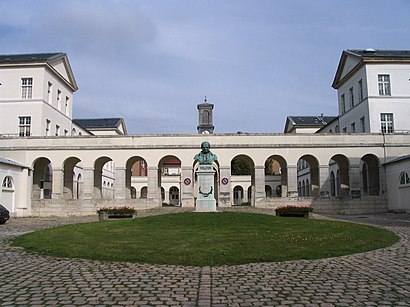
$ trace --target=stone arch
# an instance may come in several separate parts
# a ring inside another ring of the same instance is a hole
[[[147,198],[148,192],[148,190],[146,186],[145,186],[141,188],[140,193],[140,198]]]
[[[83,186],[83,177],[81,173],[80,172],[77,176],[76,181],[76,187],[75,192],[74,194],[76,199],[78,199],[82,198]]]
[[[337,171],[336,174],[337,174],[335,183],[336,189],[336,195],[342,197],[348,197],[350,193],[349,167],[350,167],[349,159],[345,156],[341,154],[336,154],[330,159],[329,164],[330,171]]]
[[[233,191],[233,195],[234,205],[241,205],[243,201],[244,194],[244,190],[243,190],[242,186],[238,185],[234,187]]]
[[[275,191],[273,196],[280,197],[287,197],[288,186],[287,169],[287,164],[286,159],[279,155],[272,155],[265,160],[265,185],[270,185],[273,191]]]
[[[144,177],[146,178],[148,175],[148,165],[145,159],[139,156],[133,156],[128,159],[126,163],[125,178],[125,182],[126,194],[127,198],[131,197],[131,199],[133,195],[132,188],[133,187],[132,182],[134,180],[141,181],[140,179]],[[134,187],[135,191],[137,190]]]
[[[162,186],[161,188],[161,201],[164,201],[165,199],[165,190]]]
[[[320,178],[319,171],[319,163],[316,157],[310,154],[306,154],[299,158],[297,165],[297,182],[303,181],[305,183],[305,187],[302,193],[304,195],[298,195],[304,197],[315,196],[319,195],[320,184],[319,179]]]
[[[40,157],[34,161],[33,166],[33,176],[32,199],[51,199],[52,191],[52,167],[51,162],[48,158]]]
[[[255,184],[255,164],[252,158],[247,155],[242,154],[234,157],[231,161],[231,177],[232,185],[240,185],[238,184],[246,185],[250,185],[249,190],[251,191],[247,191],[247,202],[249,202],[253,207],[255,203],[255,193],[256,189]],[[243,202],[244,195],[244,191],[242,188],[242,197],[241,202]],[[235,197],[234,198],[234,203],[237,204],[239,203],[235,203]],[[236,202],[240,201],[236,198]],[[235,190],[233,194],[235,195]]]
[[[114,175],[113,170],[115,168],[111,166],[107,167],[107,163],[109,163],[113,161],[112,159],[106,156],[102,156],[95,160],[94,167],[94,198],[99,199],[103,198],[103,180],[107,180],[112,181],[114,180]],[[105,195],[109,197],[112,195]]]
[[[379,158],[372,154],[365,154],[361,159],[360,166],[361,166],[360,170],[361,174],[361,183],[362,189],[364,194],[371,195],[379,195],[380,191],[380,182],[379,171],[380,163]]]
[[[131,199],[136,199],[136,188],[135,187],[131,187]]]
[[[158,164],[158,179],[157,192],[158,198],[162,199],[161,191],[161,187],[162,187],[169,192],[169,190],[172,186],[176,186],[181,191],[181,160],[177,157],[173,155],[167,155],[160,160]],[[169,197],[169,193],[164,193],[165,197],[164,201],[168,203],[170,201]]]
[[[71,199],[76,198],[76,194],[74,190],[77,188],[75,182],[76,177],[75,172],[76,174],[75,169],[77,165],[81,160],[79,158],[75,157],[68,157],[63,163],[63,191],[64,199]],[[78,166],[77,168],[77,172],[79,172]]]
[[[179,206],[180,196],[180,191],[178,187],[174,186],[172,186],[169,190],[169,203],[174,206]]]
[[[273,193],[272,188],[270,185],[265,185],[265,195],[267,198],[272,197]]]

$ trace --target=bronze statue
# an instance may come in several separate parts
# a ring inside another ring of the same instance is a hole
[[[217,160],[217,156],[210,151],[210,143],[205,141],[201,145],[201,152],[195,155],[194,160],[199,162],[200,165],[212,165],[213,162]]]

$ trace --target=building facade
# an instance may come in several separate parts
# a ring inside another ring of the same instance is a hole
[[[209,129],[194,135],[127,135],[124,122],[119,119],[72,120],[73,93],[77,89],[66,55],[62,54],[36,55],[0,56],[3,62],[0,72],[0,116],[11,110],[10,119],[0,122],[0,156],[5,163],[0,163],[0,180],[3,184],[0,199],[17,216],[82,215],[94,214],[98,207],[128,205],[140,209],[168,205],[190,207],[196,206],[197,190],[196,164],[193,159],[200,149],[200,144],[205,141],[209,142],[218,159],[212,166],[215,171],[215,197],[219,207],[242,205],[271,208],[286,204],[312,204],[317,212],[334,213],[364,213],[379,212],[397,208],[390,193],[396,193],[394,188],[389,188],[386,163],[410,153],[410,135],[398,130],[370,133],[335,133],[336,129],[327,133],[322,128],[316,133],[259,134],[213,134],[212,105],[206,102],[199,105],[199,128]],[[325,120],[333,128],[344,122],[339,118]],[[57,98],[60,90],[60,99],[70,102],[66,105],[58,104]],[[60,83],[66,86],[66,91],[60,89]],[[68,123],[57,121],[63,117]],[[19,195],[18,201],[10,195]],[[410,206],[404,206],[404,210],[410,210]],[[62,128],[65,133],[57,133]],[[50,115],[50,109],[55,116]]]
[[[410,123],[408,119],[410,115],[410,84],[409,80],[410,74],[410,51],[365,49],[367,50],[349,50],[343,51],[332,86],[338,91],[338,103],[339,117],[338,130],[343,133],[377,133],[410,132]],[[329,132],[330,128],[321,132]]]

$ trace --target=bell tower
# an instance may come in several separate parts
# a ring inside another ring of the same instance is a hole
[[[199,123],[197,127],[198,133],[199,134],[213,134],[214,129],[213,122],[213,111],[214,105],[207,102],[207,100],[206,95],[204,101],[204,102],[200,104],[197,105],[197,107],[199,115]]]

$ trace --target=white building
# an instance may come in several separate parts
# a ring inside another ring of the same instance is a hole
[[[382,50],[367,49],[365,50],[349,50],[343,51],[332,86],[337,89],[338,95],[339,117],[338,130],[343,133],[390,133],[402,131],[410,131],[410,107],[410,51]],[[328,127],[320,132],[329,132],[332,127]]]
[[[253,206],[273,208],[285,204],[312,204],[317,212],[346,213],[381,212],[390,209],[410,210],[410,204],[396,206],[396,199],[389,194],[398,192],[396,188],[387,183],[386,169],[390,168],[392,176],[400,177],[388,162],[410,153],[410,135],[400,131],[405,129],[402,116],[409,113],[403,102],[410,97],[407,84],[397,81],[406,73],[398,66],[387,71],[382,69],[398,63],[378,67],[380,78],[380,92],[391,94],[373,98],[370,83],[370,71],[360,56],[355,63],[348,54],[339,67],[335,84],[352,92],[353,102],[350,110],[344,109],[340,117],[332,120],[316,117],[319,125],[312,128],[289,120],[286,134],[213,134],[212,109],[208,108],[208,114],[199,117],[200,123],[212,127],[210,133],[190,135],[148,135],[128,136],[124,121],[118,118],[77,120],[72,119],[73,94],[77,88],[66,54],[61,53],[32,55],[0,56],[0,158],[0,179],[3,185],[0,200],[15,216],[91,214],[100,206],[130,205],[140,209],[159,206],[163,203],[195,207],[197,182],[193,157],[200,149],[201,142],[208,140],[219,159],[213,165],[215,172],[215,194],[218,205],[223,207],[246,203]],[[369,120],[369,130],[364,133],[328,134],[339,131],[343,122],[363,117]],[[374,111],[379,119],[378,124],[386,133],[371,133]],[[247,165],[245,172],[236,173],[234,165],[239,160]],[[363,92],[359,104],[355,97],[359,83]],[[356,81],[350,79],[363,70],[367,73]],[[393,125],[384,120],[389,112],[393,114]],[[408,71],[408,62],[399,61],[403,66]],[[324,134],[310,133],[317,129]],[[364,106],[368,112],[361,113]],[[396,86],[407,87],[400,90]],[[399,105],[403,110],[396,110]]]
[[[72,121],[73,99],[73,94],[78,88],[67,57],[65,53],[49,53],[45,54],[5,55],[0,56],[0,135],[37,136],[64,136],[71,135],[73,127]]]

